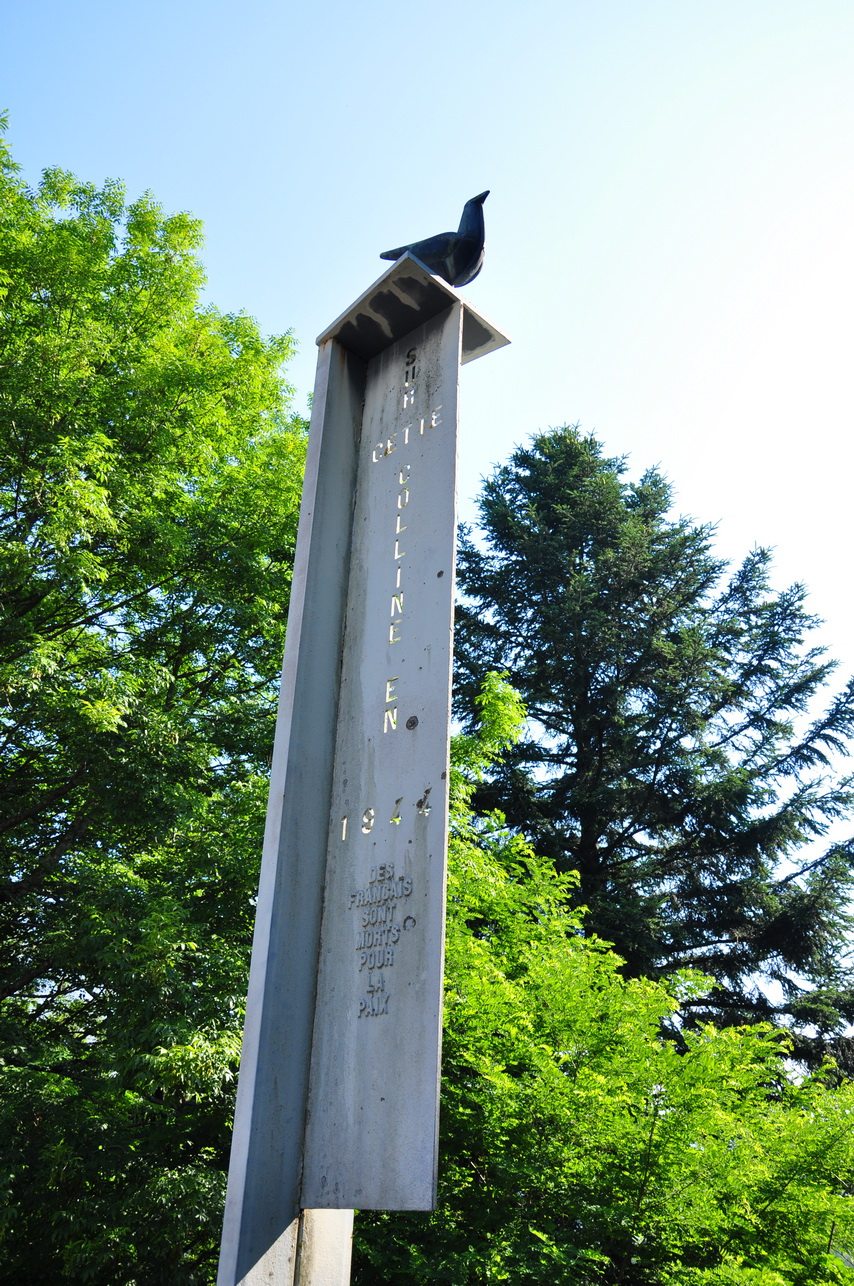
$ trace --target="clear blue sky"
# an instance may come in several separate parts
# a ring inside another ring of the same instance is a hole
[[[315,336],[380,273],[379,250],[456,225],[463,200],[487,187],[487,263],[466,296],[513,338],[513,346],[463,369],[460,509],[470,517],[479,476],[536,429],[574,420],[597,432],[609,453],[630,455],[633,473],[659,463],[675,484],[678,510],[719,523],[719,549],[735,558],[757,543],[776,547],[779,582],[805,580],[832,651],[854,670],[854,612],[850,585],[854,292],[854,6],[847,0],[505,0],[402,5],[383,0],[290,5],[278,0],[150,0],[145,6],[90,0],[0,0],[3,75],[0,103],[11,111],[11,145],[29,180],[56,163],[88,179],[123,178],[131,196],[150,188],[167,210],[188,209],[205,220],[209,297],[223,309],[246,309],[270,332],[293,329],[302,347],[291,373],[302,406],[313,381]]]

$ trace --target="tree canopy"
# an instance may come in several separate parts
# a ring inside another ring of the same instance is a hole
[[[229,1141],[228,1118],[239,1046],[266,782],[304,455],[305,427],[290,414],[280,367],[292,348],[288,336],[266,341],[248,316],[223,314],[201,302],[200,226],[185,214],[166,217],[149,196],[126,205],[121,185],[92,186],[54,169],[29,191],[5,151],[0,154],[0,626],[0,1125],[5,1214],[0,1224],[3,1280],[66,1282],[209,1282],[215,1265]]]
[[[714,557],[711,528],[670,516],[671,488],[656,469],[630,483],[622,460],[607,458],[594,438],[565,427],[537,436],[485,482],[480,502],[480,530],[463,534],[458,574],[463,598],[457,617],[458,688],[462,715],[472,719],[474,697],[487,670],[505,670],[529,710],[528,732],[479,793],[481,804],[498,807],[559,870],[579,872],[578,902],[588,907],[587,929],[614,944],[631,974],[655,977],[692,965],[719,982],[712,1007],[720,1021],[787,1015],[829,1037],[854,1018],[848,944],[852,841],[823,838],[852,805],[851,778],[838,772],[837,760],[849,750],[854,716],[854,685],[827,697],[833,665],[814,642],[804,587],[773,591],[768,550],[755,549],[733,570]],[[756,986],[760,973],[772,986]]]

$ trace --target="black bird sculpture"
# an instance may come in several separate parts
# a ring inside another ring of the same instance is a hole
[[[455,287],[463,286],[474,280],[479,273],[483,265],[485,231],[483,209],[483,204],[490,192],[486,191],[466,202],[457,232],[447,232],[382,253],[380,257],[386,260],[398,260],[406,251],[410,252],[435,273]]]

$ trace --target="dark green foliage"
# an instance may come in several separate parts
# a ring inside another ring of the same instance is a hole
[[[853,849],[850,841],[816,846],[851,805],[851,780],[835,774],[833,756],[848,749],[854,715],[854,688],[851,684],[816,718],[813,710],[833,667],[809,636],[813,626],[800,585],[776,594],[769,584],[769,552],[755,549],[732,574],[712,555],[711,529],[669,516],[670,487],[654,470],[634,484],[625,480],[623,462],[605,458],[595,440],[566,427],[537,437],[486,482],[481,499],[481,541],[464,533],[458,571],[464,599],[456,617],[460,708],[470,718],[473,696],[487,669],[505,670],[526,703],[530,720],[526,736],[478,796],[484,806],[498,806],[561,871],[579,871],[578,901],[588,907],[587,929],[614,943],[633,975],[659,976],[680,967],[696,966],[719,981],[712,1009],[723,1022],[787,1013],[829,1035],[854,1018],[851,974],[844,960]],[[754,983],[759,973],[777,986],[760,990]]]
[[[165,218],[148,197],[126,207],[118,185],[96,189],[52,170],[35,193],[25,190],[4,152],[0,180],[0,584],[0,1171],[5,1197],[0,1233],[0,1279],[21,1283],[208,1283],[215,1266],[270,747],[304,454],[304,428],[284,415],[287,391],[279,375],[289,338],[264,341],[251,319],[200,307],[199,225],[184,215]]]

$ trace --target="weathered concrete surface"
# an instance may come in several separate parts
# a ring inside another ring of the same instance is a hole
[[[343,624],[351,534],[351,506],[364,384],[364,363],[331,341],[319,355],[311,432],[291,596],[261,872],[219,1272],[217,1286],[287,1284],[282,1265],[293,1260],[299,1197],[332,771]]]
[[[359,461],[338,722],[302,1198],[304,1206],[429,1210],[435,1194],[442,985],[455,523],[457,395],[462,309],[458,302],[382,352],[369,364]]]

